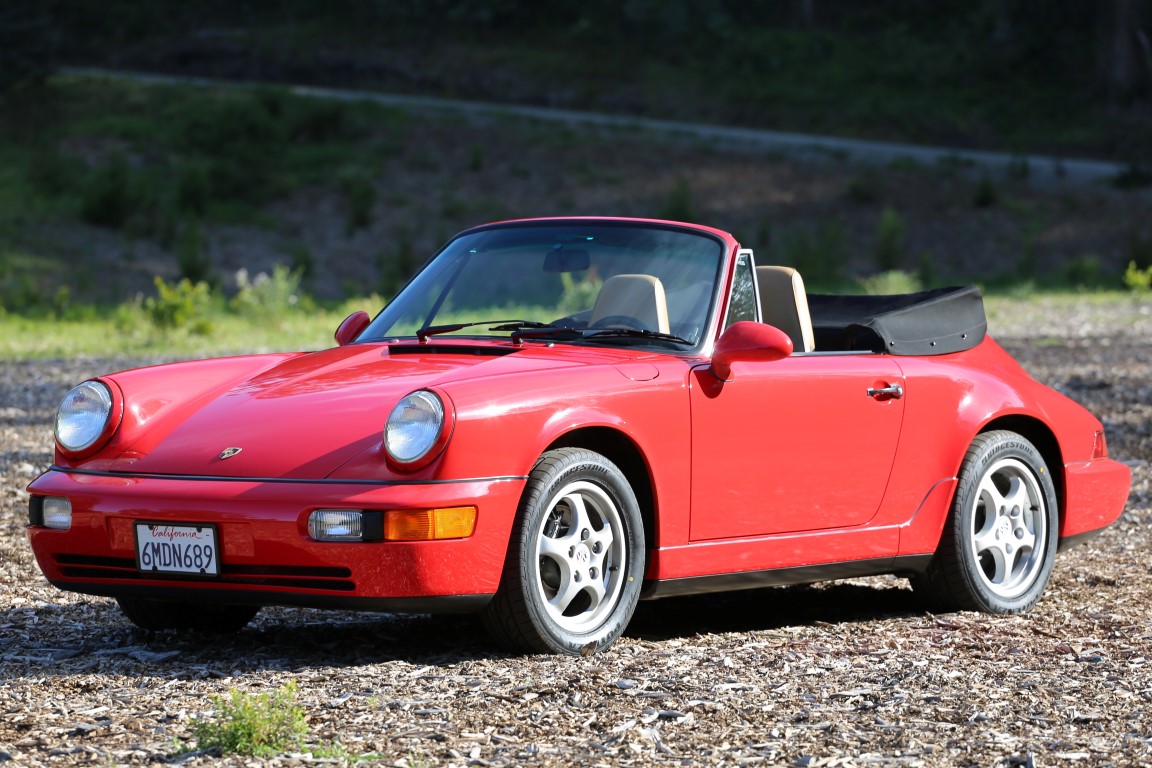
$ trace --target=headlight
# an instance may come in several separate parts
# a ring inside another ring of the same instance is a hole
[[[446,425],[448,414],[442,401],[438,395],[428,390],[420,390],[405,396],[395,407],[388,418],[384,431],[384,445],[390,459],[404,469],[409,470],[418,469],[434,458],[447,440],[448,432]]]
[[[64,398],[58,409],[55,421],[55,437],[62,449],[70,453],[81,453],[91,448],[103,437],[107,436],[113,411],[113,397],[108,386],[98,381],[87,381],[73,388]]]

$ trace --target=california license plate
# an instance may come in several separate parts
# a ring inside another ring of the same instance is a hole
[[[219,576],[219,551],[216,526],[160,523],[137,523],[135,527],[136,537],[136,553],[138,569],[145,573],[181,574]]]

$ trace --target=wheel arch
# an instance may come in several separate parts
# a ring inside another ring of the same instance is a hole
[[[652,477],[646,459],[638,446],[625,434],[609,427],[583,427],[557,437],[545,450],[570,447],[587,449],[598,453],[614,463],[621,471],[633,489],[639,506],[643,523],[644,545],[648,551],[656,545],[655,496]]]
[[[984,433],[996,430],[1005,430],[1017,433],[1032,443],[1044,459],[1056,493],[1059,518],[1062,526],[1066,509],[1066,499],[1063,455],[1057,438],[1050,428],[1043,421],[1027,415],[1015,414],[999,417],[989,422],[979,432]]]

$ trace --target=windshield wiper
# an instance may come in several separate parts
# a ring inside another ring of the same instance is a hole
[[[517,342],[523,339],[552,339],[562,341],[621,338],[638,339],[649,339],[691,346],[695,343],[673,334],[649,330],[625,328],[593,329],[585,328],[570,328],[545,325],[517,331],[512,334],[512,341]]]
[[[673,334],[644,329],[624,328],[608,328],[610,329],[595,330],[586,334],[584,338],[643,338],[676,343],[693,347],[695,343]]]
[[[552,328],[551,324],[534,321],[512,319],[514,320],[494,320],[427,326],[416,331],[416,336],[420,341],[424,341],[430,336],[454,332],[470,327],[497,324],[487,330],[494,331],[517,331],[529,328]]]

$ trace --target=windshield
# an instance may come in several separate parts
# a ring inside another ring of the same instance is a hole
[[[724,242],[706,234],[657,225],[567,222],[516,224],[477,231],[455,239],[406,286],[359,337],[361,341],[433,335],[524,337],[600,343],[674,343],[683,348],[697,345],[705,331],[724,254]]]

